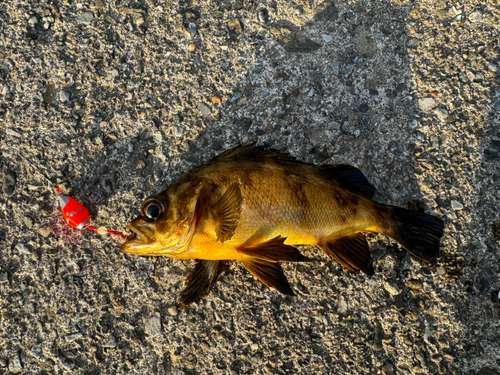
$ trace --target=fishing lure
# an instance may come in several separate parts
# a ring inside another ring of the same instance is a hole
[[[63,193],[61,188],[53,183],[31,162],[25,156],[19,155],[32,167],[33,167],[38,174],[43,177],[56,192],[58,196],[59,201],[66,223],[71,226],[80,230],[87,229],[95,232],[100,235],[109,234],[112,238],[121,243],[125,242],[127,235],[124,234],[118,231],[110,230],[104,227],[97,228],[90,225],[90,215],[88,209],[79,202],[73,198],[64,194]]]

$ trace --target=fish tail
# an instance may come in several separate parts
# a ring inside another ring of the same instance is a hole
[[[391,213],[389,221],[390,229],[385,234],[393,238],[402,245],[414,256],[426,262],[431,263],[435,261],[439,255],[439,250],[440,240],[443,235],[444,227],[444,222],[440,218],[420,212],[392,206],[390,211]]]

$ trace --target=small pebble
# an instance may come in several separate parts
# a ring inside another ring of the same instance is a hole
[[[243,24],[242,24],[240,19],[239,18],[236,18],[232,19],[227,22],[227,26],[230,31],[234,33],[239,34],[243,32]]]
[[[448,111],[447,111],[444,109],[440,108],[436,108],[434,111],[434,112],[439,119],[444,122],[447,120],[448,116]]]
[[[197,362],[197,358],[195,354],[191,353],[184,357],[182,361],[187,370],[193,370],[195,367]]]
[[[139,27],[144,24],[145,21],[143,17],[141,16],[139,16],[135,21],[137,26]]]
[[[42,343],[37,343],[39,344],[34,345],[30,352],[31,352],[32,355],[37,358],[40,358],[42,351]]]
[[[340,314],[345,314],[347,311],[348,307],[346,302],[343,296],[340,296],[338,301],[337,308],[337,313]]]
[[[349,78],[350,76],[354,71],[356,64],[358,58],[356,58],[355,62],[347,65],[346,70],[345,78]]]
[[[387,282],[384,285],[384,289],[390,293],[392,295],[399,295],[400,293],[400,291],[396,284],[391,283]]]
[[[9,128],[7,128],[6,131],[7,134],[13,136],[17,137],[21,137],[21,134]]]
[[[432,98],[424,98],[418,100],[418,105],[421,110],[426,113],[430,112],[437,104],[435,100]]]
[[[7,283],[8,281],[8,273],[6,272],[2,272],[4,273],[0,273],[0,284]]]
[[[71,334],[66,336],[65,338],[66,342],[72,342],[82,337],[82,334],[78,332],[78,333]]]
[[[326,44],[327,44],[331,43],[333,39],[333,35],[327,34],[323,34],[322,37]]]
[[[332,129],[337,131],[340,130],[340,124],[336,122],[331,122],[333,123],[329,123],[328,126],[332,128]]]
[[[188,31],[191,38],[194,38],[196,36],[197,30],[196,24],[192,22],[191,21],[188,25],[187,30]]]
[[[201,102],[200,102],[197,107],[202,116],[209,116],[211,115],[211,111],[210,109],[205,103]]]
[[[441,276],[445,275],[446,274],[446,270],[442,267],[440,266],[436,268],[436,273]]]
[[[22,254],[26,254],[27,255],[31,254],[31,253],[27,247],[22,243],[18,243],[15,248]]]
[[[94,7],[98,9],[105,9],[105,6],[102,0],[96,0],[94,3]]]
[[[12,171],[7,172],[3,177],[2,186],[3,193],[7,196],[8,196],[12,195],[15,189],[17,178],[16,174]]]
[[[384,337],[384,331],[382,326],[380,322],[377,322],[375,326],[374,336],[372,348],[376,351],[379,351],[383,349],[383,345],[382,341]]]
[[[336,61],[337,62],[333,62],[331,65],[332,71],[333,69],[334,74],[339,74],[340,66],[340,62]]]
[[[408,313],[408,318],[413,321],[416,321],[418,319],[418,315],[415,312],[411,311],[409,312]]]
[[[88,23],[92,21],[94,17],[94,14],[91,12],[85,12],[77,17],[77,21],[81,22]]]
[[[69,102],[70,98],[70,94],[66,91],[65,90],[61,90],[59,94],[60,98],[60,101],[64,103],[67,102]]]
[[[387,375],[393,375],[394,373],[394,368],[392,364],[385,364],[381,369],[382,374]]]
[[[462,210],[464,207],[461,203],[455,200],[452,200],[451,203],[451,208],[454,210]]]
[[[212,98],[212,103],[216,104],[220,104],[221,103],[221,99],[223,99],[219,96],[215,95]]]
[[[492,284],[493,284],[493,280],[491,276],[490,275],[486,275],[480,279],[478,287],[480,292],[483,294],[487,294],[490,289]]]
[[[28,22],[32,28],[33,27],[38,23],[38,20],[36,16],[31,17],[28,21]]]
[[[43,226],[38,229],[38,233],[44,237],[48,237],[52,232],[53,234],[52,228],[51,228],[47,226]]]
[[[103,348],[116,348],[117,344],[115,339],[112,335],[110,338],[110,339],[103,344]]]
[[[19,356],[19,353],[16,353],[9,363],[9,370],[12,372],[19,372],[23,369],[22,366]]]
[[[168,311],[169,315],[173,316],[177,316],[178,314],[178,310],[176,306],[173,306],[169,307],[167,311]]]
[[[407,285],[410,289],[417,290],[421,290],[423,287],[423,285],[421,281],[417,280],[408,280]]]
[[[492,62],[488,62],[487,65],[490,71],[494,72],[495,73],[499,70],[497,65],[496,65]]]
[[[161,318],[159,313],[157,313],[146,322],[145,327],[145,331],[148,335],[153,336],[155,336],[161,333]]]
[[[113,25],[115,25],[117,23],[116,19],[111,16],[106,14],[105,16],[104,14],[104,20],[109,23]]]
[[[471,23],[475,23],[481,21],[482,17],[483,19],[483,14],[481,11],[477,10],[471,13],[468,18]]]
[[[363,103],[359,106],[358,110],[363,113],[368,112],[369,108],[369,105],[367,103]]]
[[[251,346],[251,349],[255,351],[259,349],[259,345],[257,343],[253,343]]]
[[[58,357],[61,364],[66,370],[67,371],[71,372],[74,369],[75,365],[76,364],[70,361],[66,358],[62,356],[60,356]]]
[[[187,46],[188,51],[194,51],[196,49],[196,45],[192,43]]]

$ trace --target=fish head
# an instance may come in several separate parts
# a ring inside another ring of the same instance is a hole
[[[121,252],[140,255],[160,255],[178,258],[188,247],[196,227],[195,213],[199,190],[199,184],[190,183],[182,186],[167,190],[163,193],[146,198],[141,205],[141,214],[126,227],[133,232],[121,246]]]

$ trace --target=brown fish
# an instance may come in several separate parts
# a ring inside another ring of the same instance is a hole
[[[280,261],[309,261],[293,245],[315,245],[320,247],[332,258],[351,271],[360,270],[369,275],[374,273],[370,254],[364,232],[374,232],[386,235],[396,240],[414,256],[426,262],[433,262],[439,254],[439,244],[444,228],[442,220],[433,216],[397,207],[379,204],[370,200],[375,190],[359,170],[349,165],[313,165],[300,162],[288,155],[274,150],[250,146],[239,146],[225,152],[208,163],[191,171],[160,194],[148,198],[142,203],[141,214],[128,227],[133,233],[121,247],[122,252],[150,256],[166,256],[179,259],[198,259],[196,266],[188,277],[186,288],[181,294],[181,302],[186,305],[198,300],[211,288],[218,274],[221,260],[237,260],[242,262],[245,268],[266,285],[288,295],[294,295],[280,265]]]

